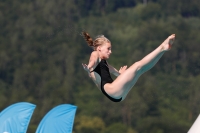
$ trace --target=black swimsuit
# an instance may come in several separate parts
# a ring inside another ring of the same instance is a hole
[[[90,71],[92,72],[94,71],[95,72],[99,74],[101,78],[101,89],[102,93],[108,97],[111,101],[115,102],[119,102],[123,99],[122,98],[118,99],[113,98],[106,93],[104,89],[104,85],[107,83],[112,83],[113,81],[113,79],[111,78],[108,66],[106,60],[102,59],[93,71]]]

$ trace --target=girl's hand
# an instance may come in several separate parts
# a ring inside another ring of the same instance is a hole
[[[124,66],[119,69],[119,73],[121,74],[122,73],[127,69],[127,65],[125,66]]]
[[[85,71],[88,71],[86,72],[90,73],[90,70],[89,70],[87,65],[82,63],[82,65]]]
[[[82,63],[82,65],[85,71],[87,71],[90,78],[91,78],[91,74],[89,69],[87,65]]]

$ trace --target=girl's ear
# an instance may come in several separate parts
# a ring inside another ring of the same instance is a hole
[[[97,51],[101,51],[101,46],[98,46],[97,49]]]

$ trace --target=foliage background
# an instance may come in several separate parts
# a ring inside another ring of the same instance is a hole
[[[58,105],[64,103],[78,105],[73,132],[76,133],[166,133],[172,132],[174,133],[187,132],[199,114],[200,105],[200,59],[199,46],[200,38],[200,2],[197,0],[175,0],[170,0],[166,1],[162,0],[119,0],[115,1],[101,0],[48,0],[20,0],[16,1],[10,0],[0,0],[0,110],[2,110],[11,104],[24,101],[38,105],[33,115],[28,129],[28,133],[34,133],[42,118],[49,110]],[[117,104],[110,101],[98,91],[92,82],[82,68],[81,63],[87,63],[91,50],[80,35],[83,30],[87,31],[94,37],[99,34],[103,34],[111,40],[113,49],[113,53],[108,62],[117,68],[123,65],[130,65],[139,60],[158,46],[167,37],[172,33],[176,33],[176,40],[172,50],[166,53],[153,69],[144,74],[130,92],[127,97],[123,102]]]

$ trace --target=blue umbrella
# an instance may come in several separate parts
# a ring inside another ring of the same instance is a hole
[[[30,121],[30,119],[36,106],[30,103],[25,102],[21,102],[19,103],[18,103],[11,105],[5,109],[0,113],[0,133],[26,133],[27,128]]]
[[[74,122],[75,114],[77,107],[72,105],[67,104],[63,104],[54,108],[47,113],[40,123],[37,129],[36,133],[72,133],[73,124]]]

